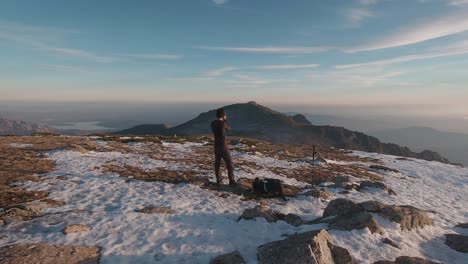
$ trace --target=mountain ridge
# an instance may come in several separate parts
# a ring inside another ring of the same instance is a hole
[[[56,133],[60,130],[54,128],[39,124],[35,123],[17,120],[13,120],[0,117],[0,135],[32,135],[36,133]]]
[[[396,144],[390,143],[383,143],[378,139],[360,132],[349,130],[343,127],[327,126],[317,126],[313,125],[302,115],[290,116],[253,102],[228,105],[223,107],[228,115],[228,119],[232,127],[229,135],[256,138],[282,144],[305,144],[381,153],[386,154],[439,161],[445,163],[450,161],[434,151],[426,150],[416,154],[407,147],[402,147]],[[214,118],[216,110],[211,110],[200,114],[196,117],[180,125],[165,129],[160,124],[154,125],[145,125],[144,130],[139,130],[138,126],[125,130],[114,132],[116,134],[152,134],[175,135],[188,135],[211,134],[211,129],[209,125]]]

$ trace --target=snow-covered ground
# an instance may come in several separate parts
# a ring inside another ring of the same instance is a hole
[[[147,182],[128,179],[105,171],[102,166],[108,162],[137,166],[146,170],[161,168],[173,170],[197,168],[192,165],[181,162],[153,159],[143,153],[150,143],[129,143],[130,148],[136,153],[104,152],[89,152],[85,153],[63,150],[49,152],[48,157],[56,162],[56,171],[43,175],[45,181],[23,183],[30,190],[48,190],[52,199],[65,201],[66,205],[46,210],[51,214],[30,221],[15,223],[1,227],[0,246],[21,242],[47,242],[59,244],[102,246],[101,263],[207,263],[214,256],[239,250],[248,263],[256,263],[256,247],[268,242],[281,239],[282,235],[324,228],[325,224],[294,227],[283,222],[269,223],[262,219],[254,221],[237,220],[243,211],[256,205],[256,201],[242,201],[240,196],[231,194],[226,198],[219,197],[219,193],[187,184],[176,185],[159,182]],[[340,231],[330,231],[335,243],[348,249],[358,263],[370,263],[384,259],[391,260],[401,255],[420,256],[447,263],[468,263],[468,255],[454,251],[444,244],[443,234],[455,232],[453,226],[460,222],[468,222],[468,169],[439,163],[416,160],[396,160],[396,157],[356,151],[358,155],[381,159],[389,167],[397,169],[402,173],[383,173],[386,183],[399,195],[390,196],[381,190],[370,189],[366,192],[353,192],[347,195],[338,194],[339,189],[329,189],[337,197],[346,197],[357,201],[376,200],[392,204],[409,204],[420,208],[434,211],[435,226],[411,231],[401,231],[396,224],[377,216],[385,231],[384,235],[371,234],[368,230]],[[269,157],[236,152],[232,154],[235,159],[245,159],[256,163],[261,168],[254,172],[237,169],[236,176],[249,178],[258,177],[280,178],[289,184],[303,187],[305,183],[271,173],[267,167],[293,168],[306,165],[302,162],[288,162]],[[272,209],[285,213],[295,213],[306,219],[320,217],[327,203],[311,197],[300,196],[292,199],[285,204],[276,199],[268,200]],[[164,143],[162,151],[177,153],[181,155],[196,155],[193,148],[202,146],[197,143]],[[174,215],[138,213],[134,211],[150,205],[157,206],[166,206],[176,211]],[[66,225],[75,223],[90,225],[92,230],[84,233],[63,235],[61,232]],[[386,236],[401,244],[402,250],[385,245],[380,241]],[[71,212],[72,209],[84,209],[90,212],[82,214]],[[214,175],[203,173],[207,177],[214,181]],[[65,181],[56,177],[65,176]]]

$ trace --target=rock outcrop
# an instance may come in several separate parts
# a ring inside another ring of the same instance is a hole
[[[257,248],[257,256],[260,264],[308,264],[312,263],[319,264],[353,264],[354,262],[348,251],[346,249],[336,246],[331,243],[331,239],[327,231],[323,230],[316,230],[290,236],[283,240],[271,242]]]
[[[413,152],[408,148],[389,143],[383,143],[376,138],[359,132],[349,130],[343,127],[325,126],[315,126],[311,124],[304,118],[300,116],[292,117],[253,102],[248,103],[234,104],[223,107],[229,116],[229,121],[233,128],[230,134],[236,136],[249,137],[282,144],[294,144],[321,145],[344,149],[350,149],[394,155],[440,161],[448,163],[449,161],[438,154],[430,151],[424,151],[420,153]],[[199,135],[212,133],[208,124],[214,119],[216,110],[212,110],[207,112],[199,114],[196,118],[175,127],[167,128],[163,125],[147,125],[137,126],[129,129],[116,132],[118,134],[150,134],[179,135]]]
[[[357,214],[363,212],[367,212],[376,213],[394,222],[399,223],[402,230],[409,230],[422,227],[433,224],[433,220],[429,217],[425,211],[408,205],[398,206],[385,204],[375,201],[370,201],[359,203],[358,204],[350,200],[341,198],[331,201],[325,209],[323,214],[323,218],[331,216],[336,216],[335,219],[330,220],[330,224],[334,221],[339,222],[338,226],[334,225],[338,230],[342,225],[344,230],[344,228],[359,227],[365,227],[376,228],[373,230],[378,231],[378,226],[372,223],[377,220],[370,218],[365,214]]]

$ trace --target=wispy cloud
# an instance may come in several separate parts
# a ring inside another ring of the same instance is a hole
[[[468,5],[468,0],[450,0],[449,3],[449,5],[456,6]]]
[[[387,83],[394,80],[397,77],[405,74],[405,71],[384,71],[383,69],[374,67],[367,67],[369,68],[350,69],[330,70],[322,71],[324,72],[313,73],[307,76],[310,80],[320,81],[318,82],[329,84],[350,87],[372,87],[378,84]]]
[[[228,72],[234,71],[238,69],[237,67],[224,67],[222,68],[214,69],[206,72],[206,73],[203,74],[203,76],[208,77],[216,77],[221,76],[227,73]]]
[[[264,70],[280,70],[299,69],[306,69],[317,68],[321,65],[317,64],[286,64],[284,65],[272,65],[256,66],[255,69]]]
[[[40,64],[39,66],[43,67],[44,68],[56,70],[60,71],[77,72],[84,72],[86,71],[82,68],[73,66],[56,64]]]
[[[47,47],[46,49],[60,55],[72,56],[73,57],[80,58],[92,61],[104,63],[114,62],[114,61],[118,60],[118,58],[112,57],[100,56],[88,51],[77,49],[67,48]]]
[[[104,63],[116,61],[117,58],[106,56],[101,56],[89,51],[78,49],[65,47],[61,47],[52,43],[65,38],[65,35],[76,32],[77,31],[55,29],[12,23],[0,22],[0,39],[15,42],[19,44],[31,47],[31,48],[46,51],[58,55],[73,57]]]
[[[357,3],[363,5],[374,5],[378,3],[378,0],[357,0]]]
[[[375,17],[374,13],[369,10],[365,8],[349,8],[344,11],[345,18],[346,18],[349,23],[353,26],[359,26],[365,19]]]
[[[414,25],[406,25],[393,33],[383,37],[379,37],[378,40],[369,43],[349,50],[350,52],[369,51],[404,46],[418,43],[467,31],[468,29],[468,12],[464,11],[450,14],[443,17],[427,19],[425,22]]]
[[[217,5],[223,5],[227,3],[229,1],[227,0],[212,0],[213,3]]]
[[[133,58],[143,59],[152,60],[177,60],[183,58],[183,55],[173,54],[129,54],[125,55],[125,56]]]
[[[208,46],[200,47],[201,49],[219,51],[237,52],[246,53],[259,53],[282,54],[305,54],[318,53],[328,51],[334,49],[334,47],[322,46],[274,46],[252,47],[230,47]]]
[[[338,65],[334,67],[337,69],[343,69],[360,67],[388,65],[398,63],[409,62],[419,60],[429,59],[455,55],[468,54],[468,43],[464,42],[460,42],[459,44],[455,44],[448,48],[435,48],[425,53],[416,54],[403,56],[382,60],[353,64]],[[462,44],[465,43],[465,46]]]

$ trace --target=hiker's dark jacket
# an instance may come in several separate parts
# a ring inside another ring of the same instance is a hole
[[[231,128],[227,122],[217,119],[211,123],[211,128],[214,135],[214,149],[215,153],[219,154],[224,153],[229,151],[228,148],[226,141],[226,130],[231,130]]]

